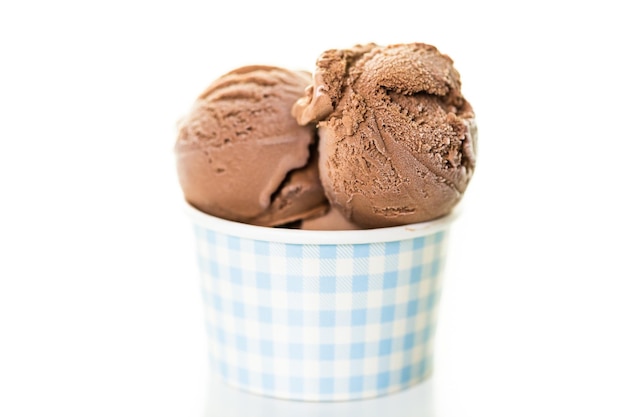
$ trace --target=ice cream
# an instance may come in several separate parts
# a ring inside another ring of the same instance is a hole
[[[432,374],[433,346],[443,267],[446,260],[448,230],[456,215],[444,216],[460,201],[474,170],[475,129],[473,109],[461,94],[459,76],[450,59],[432,46],[417,44],[383,47],[372,44],[345,50],[328,50],[318,60],[315,76],[273,67],[243,67],[218,78],[196,101],[187,117],[181,121],[175,149],[180,184],[189,203],[185,206],[194,227],[211,361],[215,371],[230,385],[258,394],[300,401],[334,401],[355,400],[390,394],[425,380]],[[368,352],[367,361],[346,346],[389,346]],[[361,230],[426,221],[443,216],[437,222],[376,230]],[[284,353],[298,345],[300,354],[285,359]],[[214,217],[271,227],[257,227],[220,220]],[[380,311],[403,312],[389,315]]]
[[[311,82],[311,74],[267,66],[247,66],[227,73],[211,84],[197,99],[188,115],[179,122],[179,133],[175,148],[179,181],[187,202],[204,212],[225,219],[265,226],[277,226],[323,214],[328,210],[328,204],[319,180],[316,152],[316,134],[314,126],[299,126],[290,113],[292,106]]]
[[[302,220],[298,228],[305,230],[358,230],[362,228],[347,220],[343,215],[343,214],[336,209],[332,207],[327,213]]]
[[[252,66],[236,69],[217,79],[197,99],[188,116],[180,122],[176,151],[179,180],[188,203],[206,213],[231,220],[265,226],[281,226],[323,230],[375,228],[428,221],[448,214],[462,198],[475,169],[476,127],[473,109],[461,93],[461,82],[452,60],[432,46],[420,43],[383,46],[374,44],[358,45],[350,49],[325,51],[318,59],[315,75],[267,66]]]
[[[321,182],[331,205],[351,223],[367,228],[390,226],[426,221],[448,214],[461,199],[472,176],[475,163],[476,129],[472,107],[462,96],[460,78],[451,59],[430,45],[414,43],[401,45],[379,46],[374,44],[360,45],[351,49],[326,51],[318,58],[314,81],[306,90],[306,95],[293,106],[293,114],[303,126],[313,124],[318,126]]]

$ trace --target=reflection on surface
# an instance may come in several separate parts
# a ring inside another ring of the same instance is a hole
[[[368,400],[328,403],[317,403],[280,400],[247,393],[226,385],[216,376],[212,376],[209,384],[205,417],[212,417],[318,417],[348,417],[352,416],[367,417],[378,417],[388,415],[396,417],[436,417],[433,396],[433,386],[432,378],[407,390],[386,396]]]

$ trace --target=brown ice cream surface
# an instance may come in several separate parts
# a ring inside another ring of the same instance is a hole
[[[476,131],[473,109],[462,95],[460,77],[451,59],[430,45],[415,43],[403,45],[379,46],[374,44],[362,45],[347,50],[328,50],[319,57],[313,83],[292,110],[301,125],[317,124],[320,141],[320,177],[330,203],[344,215],[349,222],[368,228],[390,226],[431,220],[449,213],[461,199],[474,171]]]
[[[343,215],[343,214],[336,209],[331,207],[326,213],[320,216],[306,219],[301,222],[300,229],[307,230],[358,230],[363,229],[358,226],[348,221]]]
[[[316,157],[310,153],[315,151],[316,132],[313,126],[299,126],[290,113],[292,106],[311,82],[310,74],[266,66],[249,66],[234,70],[217,79],[197,99],[188,115],[179,124],[179,134],[175,147],[179,180],[187,202],[206,213],[231,220],[266,226],[275,226],[317,215],[325,211],[328,204],[319,180]]]

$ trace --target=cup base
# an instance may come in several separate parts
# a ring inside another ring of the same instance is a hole
[[[365,400],[383,397],[396,394],[424,383],[432,378],[433,371],[432,368],[420,378],[401,385],[395,385],[384,391],[361,392],[356,397],[349,394],[343,394],[333,393],[332,396],[320,396],[311,394],[303,395],[295,395],[291,392],[287,393],[283,393],[276,391],[269,392],[259,389],[254,389],[247,385],[239,384],[235,381],[228,380],[218,373],[214,372],[215,377],[222,383],[229,387],[245,393],[266,398],[296,402],[315,403],[324,403],[345,402]]]

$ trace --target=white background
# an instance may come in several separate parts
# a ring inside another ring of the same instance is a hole
[[[626,415],[626,301],[624,170],[626,151],[625,80],[623,16],[610,1],[564,2],[562,6],[550,1],[427,3],[386,0],[355,9],[339,1],[275,2],[207,1],[138,2],[134,1],[76,2],[5,1],[0,4],[0,416],[272,416],[293,415],[485,416]],[[172,152],[176,122],[206,85],[224,72],[244,64],[270,64],[311,71],[320,52],[372,41],[382,44],[418,41],[431,43],[452,57],[462,76],[464,96],[474,105],[479,125],[479,159],[476,173],[465,198],[463,215],[455,225],[442,304],[434,379],[421,386],[380,400],[322,405],[266,400],[225,388],[210,376],[190,226],[182,211]]]

